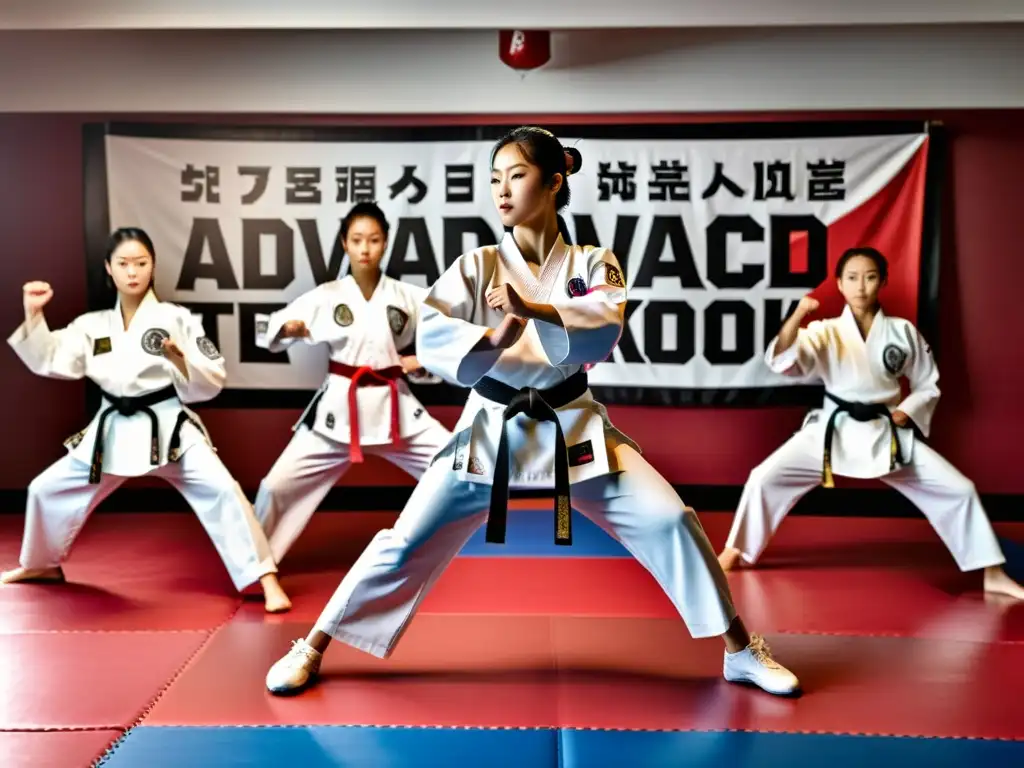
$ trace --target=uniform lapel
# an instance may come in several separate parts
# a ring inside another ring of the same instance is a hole
[[[534,301],[542,301],[550,295],[555,279],[559,274],[567,253],[567,248],[561,235],[559,233],[536,278],[517,245],[511,232],[506,232],[498,249],[504,264],[516,278],[520,286],[526,294],[524,298]]]
[[[538,295],[534,298],[539,301],[547,301],[560,275],[569,250],[560,234],[559,234],[540,272],[538,283]]]

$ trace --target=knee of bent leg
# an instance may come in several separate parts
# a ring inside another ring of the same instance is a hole
[[[769,457],[753,468],[749,474],[748,483],[761,486],[770,484],[775,480],[778,475],[778,462],[773,457]]]
[[[29,484],[27,490],[28,496],[30,500],[41,500],[52,494],[55,489],[55,485],[54,478],[50,470],[46,470],[35,477]]]
[[[976,495],[976,487],[973,481],[961,473],[957,472],[947,479],[947,486],[950,492],[960,498],[970,498]]]
[[[641,525],[644,530],[651,535],[658,536],[669,533],[682,525],[687,525],[691,515],[695,516],[695,512],[680,501],[673,504],[663,503],[650,505],[645,510],[641,518]]]

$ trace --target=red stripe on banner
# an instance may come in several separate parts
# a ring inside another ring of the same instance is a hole
[[[881,291],[881,299],[887,314],[917,322],[918,312],[921,253],[927,161],[930,138],[926,138],[914,156],[887,185],[875,195],[830,225],[828,229],[828,277],[811,295],[821,302],[821,308],[807,321],[840,315],[845,305],[833,275],[840,256],[846,249],[856,246],[877,248],[889,262],[889,284]],[[795,270],[802,262],[806,271],[807,253],[807,235],[801,232],[799,242],[792,242],[790,261]]]
[[[790,271],[794,273],[806,273],[809,269],[808,240],[806,233],[802,232],[793,232],[790,236]]]

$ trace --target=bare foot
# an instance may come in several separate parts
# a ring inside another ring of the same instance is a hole
[[[21,582],[32,582],[61,583],[65,581],[65,577],[60,566],[55,567],[38,569],[28,569],[20,567],[0,574],[0,583],[5,584],[11,584]]]
[[[281,613],[289,611],[292,606],[291,602],[278,581],[276,574],[271,573],[264,576],[259,580],[263,589],[265,600],[265,612],[270,613]]]
[[[1024,600],[1024,587],[1011,579],[1000,566],[996,566],[986,568],[984,574],[984,591],[991,593],[1009,596],[1019,600]]]
[[[719,563],[723,571],[728,572],[734,569],[738,566],[742,564],[741,554],[739,550],[726,547],[718,557]]]

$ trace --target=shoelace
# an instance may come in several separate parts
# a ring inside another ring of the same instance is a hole
[[[303,640],[305,639],[300,639],[292,642],[292,646],[289,655],[295,657],[300,657],[305,660],[313,662],[316,660],[316,651]]]
[[[770,648],[766,640],[762,637],[758,635],[752,635],[749,647],[754,657],[765,667],[777,669],[781,666],[772,658]]]

